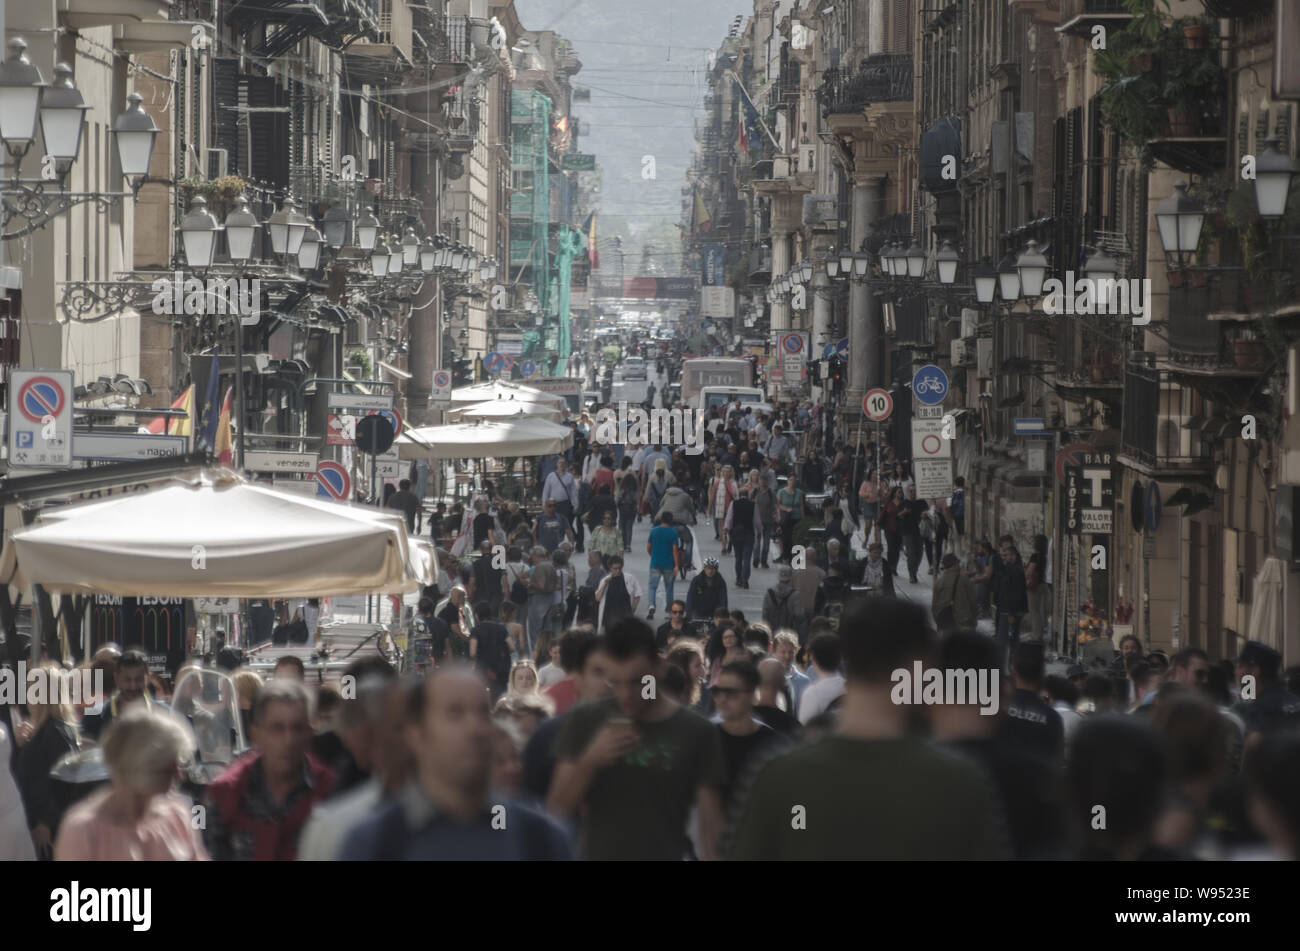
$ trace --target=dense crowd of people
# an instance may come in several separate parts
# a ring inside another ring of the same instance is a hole
[[[302,660],[287,654],[268,678],[234,660],[218,675],[194,658],[172,682],[151,673],[143,653],[105,645],[89,663],[107,687],[81,704],[36,701],[7,709],[8,729],[0,725],[0,857],[68,860],[691,859],[1159,859],[1300,857],[1300,670],[1283,670],[1276,650],[1251,641],[1234,660],[1215,663],[1196,647],[1168,656],[1126,636],[1115,650],[1107,624],[1090,603],[1071,638],[1051,625],[1051,555],[1046,538],[984,540],[967,524],[964,480],[945,498],[920,498],[908,467],[888,444],[838,439],[827,408],[806,402],[768,409],[733,403],[708,410],[702,453],[666,444],[600,445],[590,414],[577,416],[572,451],[539,459],[524,479],[494,477],[467,503],[423,505],[428,471],[414,467],[386,501],[438,545],[440,572],[415,609],[404,675],[378,655],[356,660],[339,681],[307,685]],[[277,642],[310,642],[321,617],[316,603],[255,602],[253,628]],[[57,778],[57,764],[97,743],[108,779],[95,785]],[[777,569],[754,618],[735,606],[758,569]],[[213,749],[230,750],[203,782],[183,768]],[[649,571],[630,569],[636,525],[642,524]],[[899,687],[923,671],[937,672],[939,691]],[[1082,648],[1074,665],[1049,663],[1074,640]],[[702,552],[710,527],[721,559]]]
[[[659,629],[628,615],[598,631],[585,624],[564,631],[543,674],[527,662],[513,666],[498,686],[480,658],[452,657],[421,675],[401,676],[378,656],[358,661],[346,671],[356,691],[345,700],[335,685],[308,688],[299,663],[283,662],[269,680],[243,668],[237,694],[254,744],[190,799],[176,785],[206,722],[199,690],[166,695],[147,683],[143,656],[131,650],[110,658],[112,691],[97,715],[32,704],[17,729],[16,768],[0,771],[0,816],[23,823],[0,837],[8,858],[221,860],[530,859],[1168,859],[1300,857],[1300,703],[1273,650],[1253,642],[1237,659],[1230,681],[1196,648],[1179,652],[1160,670],[1129,643],[1115,666],[1047,677],[1042,643],[1021,641],[1005,667],[996,640],[965,628],[938,635],[925,608],[903,599],[876,596],[850,601],[837,632],[824,616],[812,619],[809,638],[720,610],[702,634],[681,624],[678,611]],[[110,781],[69,801],[51,791],[50,765],[97,731]],[[946,695],[919,702],[898,689],[898,673],[923,667],[953,677],[1008,672],[991,697]],[[1254,699],[1233,699],[1234,686],[1257,684]]]

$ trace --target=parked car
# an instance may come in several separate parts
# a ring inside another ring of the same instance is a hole
[[[647,379],[647,367],[644,358],[634,356],[626,359],[623,365],[623,378],[626,380],[639,379],[643,380]]]

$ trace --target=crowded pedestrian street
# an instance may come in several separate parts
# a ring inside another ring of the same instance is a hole
[[[1300,72],[1300,0],[305,0],[0,0],[0,370],[0,860],[16,863],[8,907],[62,938],[150,932],[181,941],[214,909],[218,926],[283,918],[305,939],[382,940],[381,916],[406,918],[411,862],[457,862],[454,912],[493,923],[514,874],[525,897],[538,861],[582,890],[595,862],[648,863],[819,863],[834,901],[858,885],[829,862],[875,863],[871,913],[906,928],[917,885],[892,864],[926,862],[924,892],[941,895],[937,930],[979,927],[996,907],[1040,938],[1062,924],[1089,937],[1157,924],[1171,941],[1198,927],[1225,945],[1286,927],[1289,861],[1300,860]],[[985,875],[986,861],[1035,867]],[[362,862],[367,888],[341,889]]]

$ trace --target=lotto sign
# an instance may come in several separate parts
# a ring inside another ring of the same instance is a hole
[[[951,458],[951,441],[942,437],[943,420],[913,419],[912,428],[913,460]]]
[[[352,416],[329,415],[328,419],[327,432],[327,445],[344,445],[348,446],[355,445],[355,432],[357,418]]]
[[[337,500],[347,500],[351,493],[351,482],[349,474],[345,467],[339,463],[328,460],[319,462],[316,472],[317,488],[317,496]]]
[[[885,389],[875,388],[865,394],[863,402],[863,411],[867,418],[874,422],[883,422],[891,416],[893,409],[893,398]]]
[[[72,371],[54,370],[14,370],[10,372],[8,452],[10,467],[69,468],[73,465],[72,442],[72,392],[75,384]]]
[[[449,403],[452,398],[452,374],[446,370],[435,370],[432,376],[431,401],[435,403]]]
[[[1063,523],[1066,534],[1114,534],[1114,491],[1115,481],[1112,455],[1108,452],[1092,452],[1084,454],[1083,465],[1065,465],[1065,484],[1063,496],[1064,512]]]

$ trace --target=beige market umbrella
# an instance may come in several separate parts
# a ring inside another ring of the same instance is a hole
[[[532,419],[540,419],[556,423],[561,422],[562,414],[559,409],[544,403],[523,401],[512,398],[503,398],[455,408],[447,412],[448,422],[470,421],[477,419],[509,419],[523,416]]]
[[[392,512],[298,495],[248,481],[227,470],[206,470],[193,479],[175,481],[149,491],[42,512],[35,524],[11,533],[0,560],[0,580],[19,587],[40,583],[51,593],[173,597],[312,597],[411,592],[437,572],[432,553],[413,543],[400,516]]]
[[[506,400],[532,404],[539,404],[551,406],[562,412],[566,409],[567,405],[563,397],[557,394],[548,393],[528,386],[505,381],[493,380],[452,390],[451,399],[454,408],[491,401]]]
[[[573,431],[568,427],[529,416],[500,420],[484,420],[407,430],[394,443],[401,459],[471,459],[529,457],[563,452],[572,445]]]

